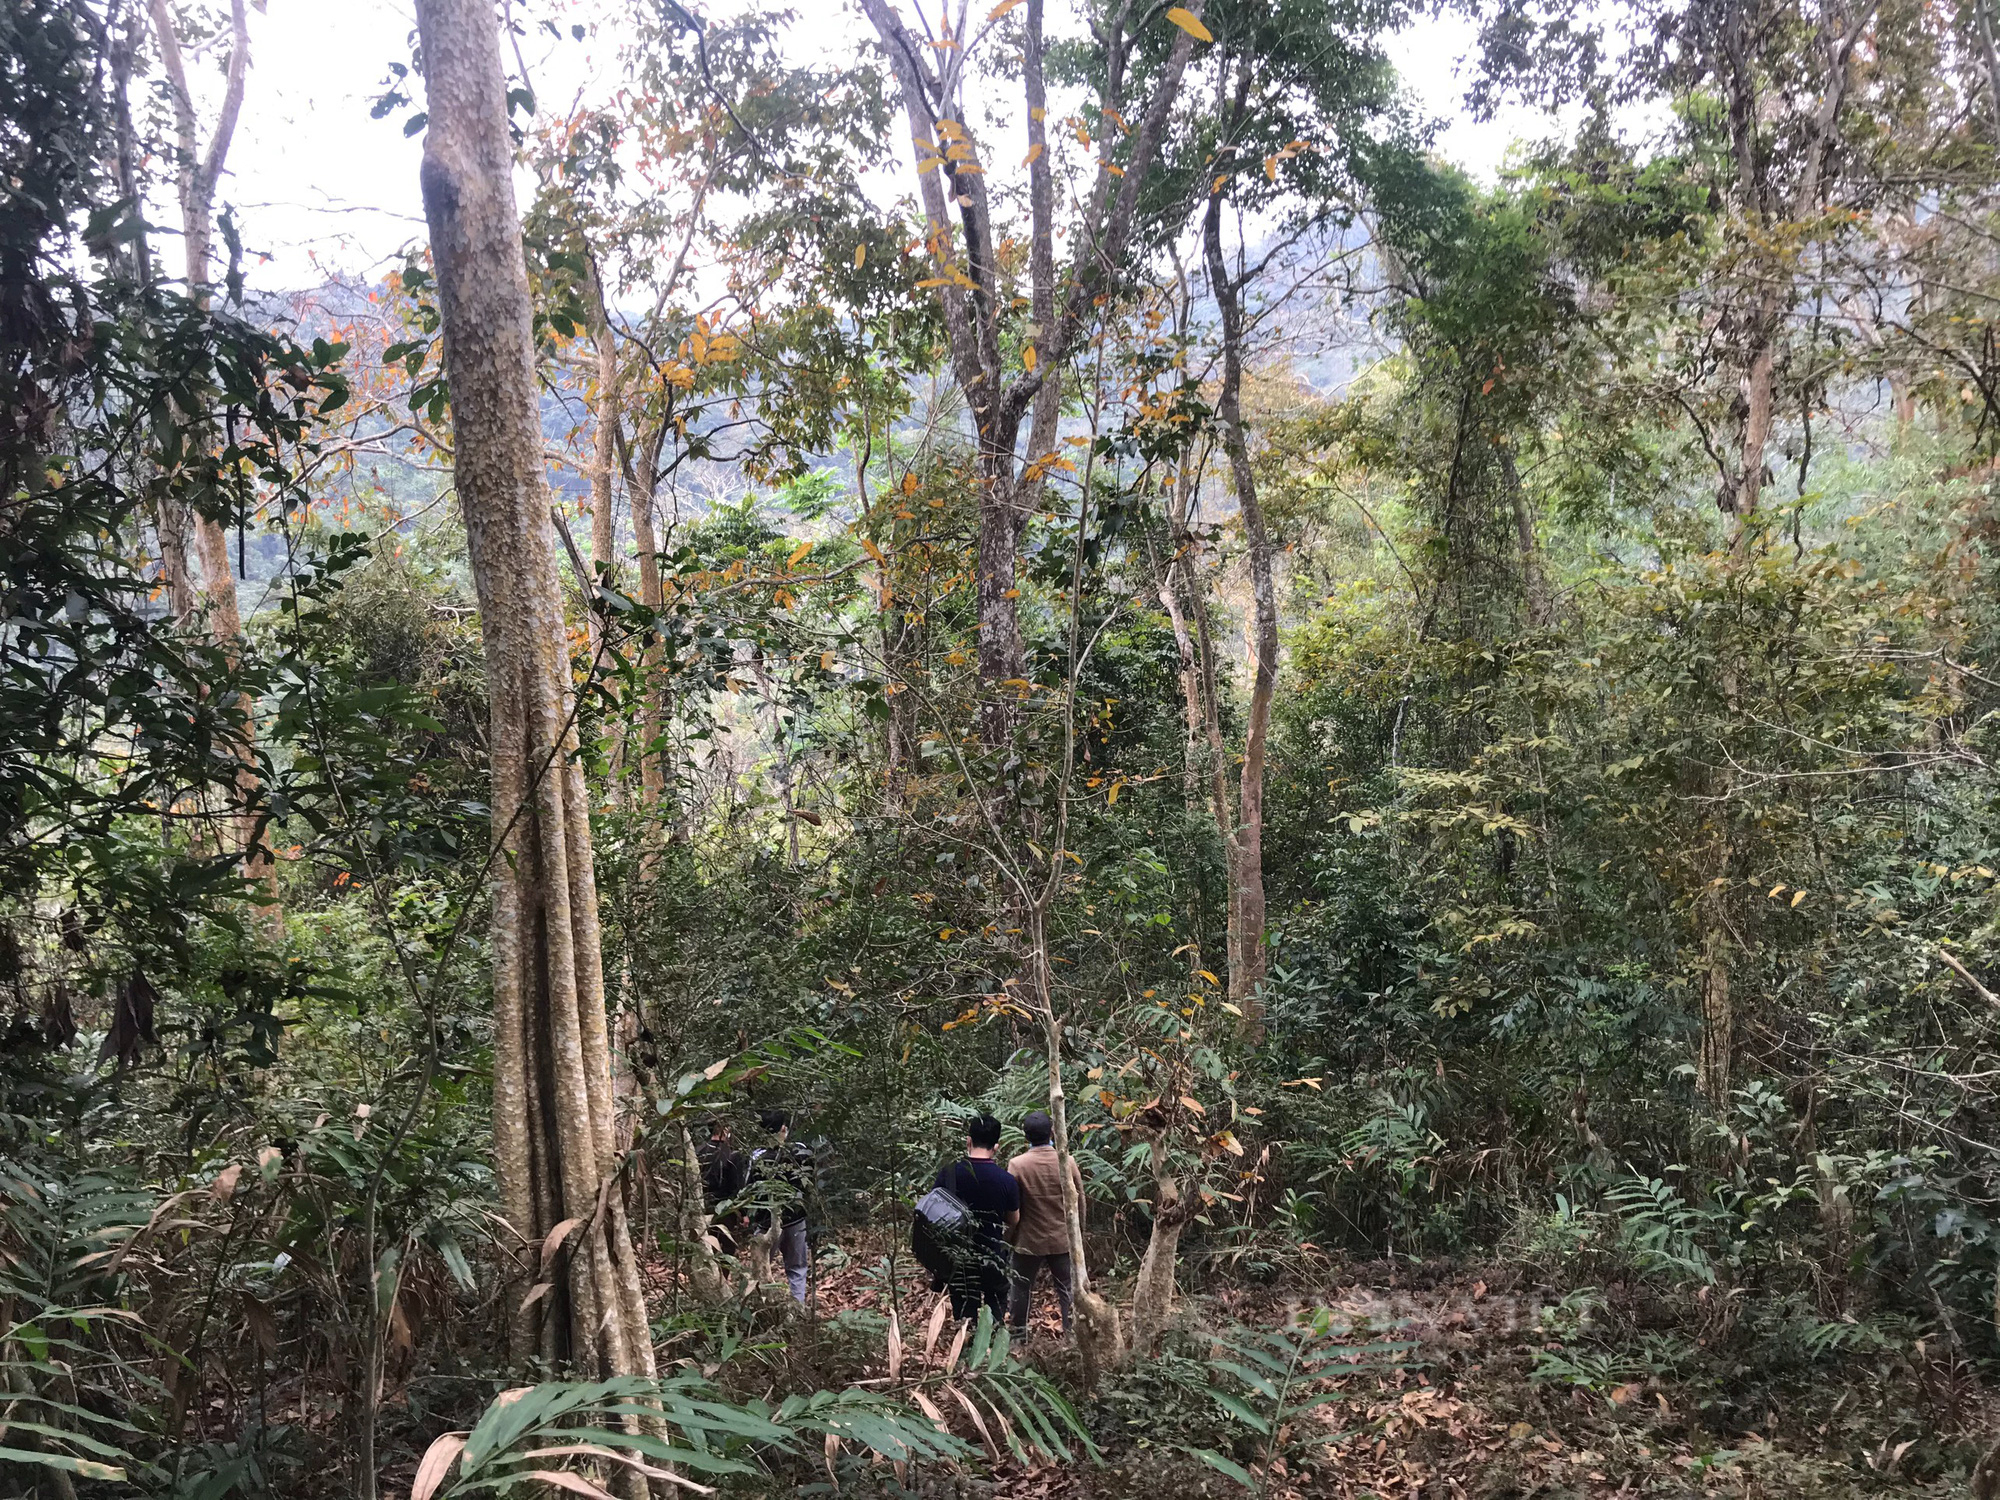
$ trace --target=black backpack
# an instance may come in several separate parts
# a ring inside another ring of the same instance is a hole
[[[986,1250],[975,1212],[957,1193],[938,1185],[929,1190],[916,1204],[911,1228],[912,1251],[917,1261],[931,1274],[935,1290],[966,1262],[982,1257]],[[965,1169],[962,1162],[955,1164],[955,1181],[962,1185]]]

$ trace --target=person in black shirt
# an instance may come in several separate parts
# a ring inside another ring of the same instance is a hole
[[[814,1167],[811,1150],[790,1140],[791,1115],[785,1110],[766,1110],[760,1116],[760,1122],[775,1144],[755,1150],[750,1158],[749,1179],[755,1196],[778,1208],[777,1243],[793,1299],[802,1304],[807,1301],[811,1259],[806,1198]],[[771,1223],[770,1206],[757,1208],[752,1223],[757,1233],[768,1233]]]
[[[960,1318],[975,1318],[982,1303],[991,1308],[996,1325],[1005,1319],[1010,1286],[1010,1253],[1003,1234],[1019,1220],[1020,1198],[1017,1180],[994,1158],[1002,1128],[998,1120],[986,1113],[968,1122],[965,1156],[941,1169],[934,1184],[957,1196],[973,1212],[978,1228],[974,1240],[974,1252],[957,1262],[948,1283],[954,1315]]]
[[[737,1199],[746,1185],[746,1162],[733,1143],[731,1125],[718,1115],[710,1120],[708,1139],[697,1148],[696,1155],[701,1174],[706,1208],[713,1218],[719,1206]],[[722,1251],[735,1254],[743,1224],[741,1209],[732,1209],[713,1222]]]

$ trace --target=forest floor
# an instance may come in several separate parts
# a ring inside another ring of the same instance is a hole
[[[1416,1272],[1374,1264],[1331,1268],[1312,1285],[1227,1286],[1184,1298],[1179,1323],[1194,1331],[1295,1328],[1323,1307],[1334,1314],[1329,1339],[1358,1347],[1392,1340],[1409,1346],[1387,1366],[1361,1368],[1311,1387],[1315,1393],[1343,1392],[1317,1415],[1338,1438],[1269,1462],[1257,1444],[1238,1442],[1233,1456],[1263,1479],[1267,1500],[1530,1500],[1611,1500],[1616,1497],[1842,1500],[1864,1496],[1954,1497],[1967,1493],[1962,1479],[1920,1477],[1917,1470],[1962,1474],[1991,1413],[1977,1395],[1948,1424],[1888,1393],[1864,1361],[1844,1371],[1845,1387],[1821,1387],[1784,1418],[1770,1410],[1760,1430],[1731,1430],[1700,1414],[1698,1393],[1655,1379],[1595,1391],[1533,1378],[1536,1350],[1552,1347],[1540,1313],[1560,1296],[1509,1267],[1422,1267]],[[1144,1385],[1120,1401],[1113,1391],[1085,1407],[1103,1462],[997,1466],[988,1476],[942,1477],[918,1492],[974,1500],[1186,1500],[1243,1496],[1247,1491],[1189,1454],[1177,1423],[1213,1423],[1216,1407]],[[887,1290],[877,1261],[858,1257],[821,1279],[821,1318],[850,1309],[887,1312]],[[1027,1358],[1072,1382],[1079,1372],[1045,1282],[1038,1294]],[[919,1340],[936,1299],[914,1271],[902,1292],[906,1339]],[[1897,1413],[1889,1424],[1839,1421],[1866,1406]]]

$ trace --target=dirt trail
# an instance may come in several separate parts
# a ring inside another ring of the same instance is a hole
[[[1811,1433],[1713,1432],[1697,1421],[1690,1395],[1654,1380],[1597,1392],[1532,1378],[1537,1350],[1557,1347],[1542,1316],[1561,1299],[1507,1267],[1395,1274],[1382,1265],[1331,1269],[1320,1288],[1227,1286],[1186,1297],[1177,1309],[1179,1363],[1174,1380],[1153,1380],[1157,1367],[1110,1376],[1082,1409],[1104,1453],[1102,1464],[1001,1465],[989,1474],[925,1472],[903,1494],[939,1500],[1238,1500],[1250,1492],[1189,1454],[1188,1447],[1214,1444],[1259,1479],[1261,1500],[1533,1500],[1859,1500],[1862,1496],[1959,1497],[1963,1484],[1912,1480],[1901,1448],[1842,1453]],[[1228,1356],[1215,1338],[1230,1331],[1301,1330],[1324,1308],[1333,1316],[1323,1349],[1358,1349],[1387,1341],[1408,1346],[1386,1360],[1345,1364],[1332,1352],[1327,1376],[1293,1394],[1293,1408],[1313,1394],[1338,1398],[1280,1426],[1291,1453],[1274,1456],[1247,1426],[1231,1426],[1201,1388],[1209,1381],[1248,1395],[1201,1362],[1201,1355]],[[913,1359],[939,1300],[908,1256],[899,1259],[893,1294],[878,1243],[823,1251],[813,1307],[819,1327],[857,1310],[885,1317],[895,1304]],[[1038,1290],[1025,1356],[1073,1390],[1080,1372],[1073,1349],[1062,1340],[1053,1297],[1045,1281]],[[960,1436],[980,1441],[968,1422]]]
[[[1612,1500],[1642,1496],[1663,1500],[1857,1500],[1861,1495],[1948,1496],[1964,1493],[1951,1484],[1920,1485],[1898,1474],[1891,1454],[1850,1456],[1802,1451],[1754,1432],[1716,1435],[1690,1419],[1684,1398],[1653,1383],[1618,1388],[1611,1396],[1531,1380],[1534,1350],[1549,1343],[1540,1314],[1558,1298],[1499,1267],[1392,1284],[1380,1267],[1360,1267],[1315,1295],[1292,1290],[1228,1288],[1186,1299],[1179,1312],[1183,1328],[1206,1333],[1228,1327],[1297,1328],[1323,1306],[1333,1311],[1332,1341],[1356,1347],[1389,1339],[1412,1345],[1394,1369],[1353,1371],[1318,1383],[1315,1394],[1341,1393],[1317,1414],[1339,1439],[1314,1446],[1287,1459],[1264,1462],[1265,1452],[1244,1428],[1231,1456],[1257,1474],[1270,1500]],[[1245,1489],[1174,1447],[1176,1411],[1162,1402],[1157,1433],[1104,1441],[1104,1465],[1004,1466],[989,1477],[939,1475],[918,1493],[989,1500],[1173,1500],[1245,1496]],[[887,1308],[880,1273],[858,1262],[824,1279],[822,1316],[844,1307]],[[1051,1299],[1043,1289],[1027,1356],[1055,1371],[1070,1371]],[[934,1300],[913,1273],[903,1290],[906,1326],[927,1314]]]

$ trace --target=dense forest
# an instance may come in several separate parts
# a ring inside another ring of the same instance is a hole
[[[252,76],[316,66],[265,41],[262,0],[3,0],[0,71],[0,1494],[39,1497],[858,1496],[1676,1497],[2000,1494],[2000,58],[1989,0],[858,0],[825,15],[715,0],[414,0],[414,30],[383,32],[376,129],[402,127],[425,218],[393,268],[274,288],[229,163],[262,125]],[[1542,119],[1494,178],[1454,167],[1390,61],[1394,38],[1476,37],[1459,73],[1466,119]],[[586,44],[616,62],[567,103],[538,71]]]

